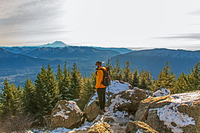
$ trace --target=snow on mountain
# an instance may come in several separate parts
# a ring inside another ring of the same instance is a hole
[[[54,41],[56,42],[46,44],[44,45],[39,46],[41,47],[63,47],[70,46],[66,44],[61,41]]]

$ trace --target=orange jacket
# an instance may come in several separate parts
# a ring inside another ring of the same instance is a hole
[[[104,71],[98,69],[103,69],[105,70],[107,68],[103,67],[101,67],[97,69],[99,70],[97,72],[96,79],[96,86],[95,87],[96,89],[100,88],[104,88],[107,86],[105,86],[101,83],[103,80],[103,72]]]

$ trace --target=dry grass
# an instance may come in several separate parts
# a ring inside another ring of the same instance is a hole
[[[33,115],[27,114],[26,115],[21,113],[16,116],[9,115],[9,116],[4,117],[1,123],[2,130],[7,133],[10,133],[14,131],[15,132],[20,133],[24,132],[29,129],[30,129],[31,125],[35,122],[34,119],[35,117]]]

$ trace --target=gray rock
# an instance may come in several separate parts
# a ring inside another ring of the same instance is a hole
[[[52,111],[51,118],[51,129],[54,130],[56,128],[60,127],[64,127],[70,129],[76,128],[80,126],[82,124],[83,118],[83,114],[80,110],[79,108],[74,101],[71,101],[61,100],[59,101],[58,101]]]

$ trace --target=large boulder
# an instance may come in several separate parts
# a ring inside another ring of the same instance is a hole
[[[82,113],[79,108],[74,101],[71,101],[62,100],[58,101],[52,111],[51,118],[51,129],[54,130],[56,128],[60,127],[64,127],[70,129],[76,128],[80,126],[83,120],[82,115],[83,117],[83,113]]]
[[[146,91],[145,91],[141,89],[137,88],[138,89],[128,90],[120,92],[119,93],[112,96],[111,104],[107,107],[106,106],[106,111],[104,114],[104,120],[109,122],[112,123],[117,123],[121,126],[126,126],[126,124],[130,121],[128,120],[133,120],[133,116],[138,108],[140,101],[146,98]]]
[[[129,123],[127,125],[126,130],[125,128],[126,133],[159,133],[159,132],[155,130],[145,123],[140,121],[129,121]]]
[[[142,122],[146,121],[148,114],[148,112],[150,108],[154,108],[157,107],[157,103],[160,103],[166,101],[166,100],[168,97],[169,96],[166,96],[162,97],[152,97],[142,100],[140,103],[138,110],[136,111],[134,120],[137,121],[142,121]]]
[[[111,105],[110,103],[109,110],[111,110],[111,108],[114,112],[117,111],[125,111],[132,114],[136,114],[135,113],[137,110],[139,106],[140,101],[146,98],[147,98],[146,91],[142,90],[143,89],[135,88],[137,89],[123,91],[119,93],[112,96]]]
[[[171,133],[171,129],[169,127],[168,129],[166,125],[164,125],[164,122],[160,120],[158,114],[157,116],[157,111],[155,110],[150,110],[148,114],[148,115],[146,123],[150,126],[154,128],[155,130],[166,133],[167,131],[167,133]]]
[[[140,106],[137,112],[136,112],[134,120],[137,120],[144,121],[150,126],[154,129],[159,132],[164,133],[177,132],[175,133],[189,132],[193,133],[200,132],[200,113],[199,115],[200,109],[200,91],[194,91],[196,92],[183,93],[160,97],[151,97],[141,101]]]
[[[97,101],[93,101],[90,105],[86,107],[85,111],[85,115],[88,121],[90,122],[94,120],[95,120],[95,119],[99,114],[103,114],[103,112],[99,107],[96,102]]]

